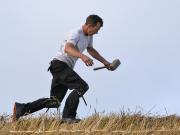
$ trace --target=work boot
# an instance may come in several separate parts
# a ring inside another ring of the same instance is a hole
[[[15,102],[14,105],[13,112],[12,121],[14,122],[18,120],[23,114],[22,111],[25,105],[26,104],[23,104]]]
[[[62,118],[62,123],[73,124],[73,123],[77,123],[81,121],[81,119],[71,118]]]

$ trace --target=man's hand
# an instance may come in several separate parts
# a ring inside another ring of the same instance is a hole
[[[92,66],[94,64],[92,59],[87,56],[83,54],[82,54],[80,58],[81,58],[81,59],[86,65],[87,66]]]
[[[114,67],[112,67],[110,62],[106,61],[102,64],[104,64],[108,70],[112,71],[112,68]]]
[[[112,71],[111,63],[109,62],[104,58],[100,55],[96,49],[92,47],[88,47],[87,50],[88,52],[91,56],[99,61],[105,65],[107,69]]]
[[[102,64],[104,64],[104,67],[105,65],[107,69],[110,70],[111,69],[110,65],[111,63],[107,61],[106,61]]]

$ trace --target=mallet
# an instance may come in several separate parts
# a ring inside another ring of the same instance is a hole
[[[119,59],[115,59],[110,65],[112,71],[116,70],[117,68],[121,63]],[[93,70],[97,70],[107,68],[107,66],[101,66],[103,67],[98,67],[93,69]]]

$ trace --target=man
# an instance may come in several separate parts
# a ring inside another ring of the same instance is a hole
[[[66,100],[65,105],[62,116],[62,120],[65,122],[76,123],[80,121],[80,119],[76,119],[76,115],[79,102],[79,98],[83,96],[89,88],[88,84],[73,70],[76,62],[79,58],[84,62],[86,66],[93,66],[93,60],[86,55],[82,53],[86,48],[88,52],[92,57],[103,63],[107,67],[108,71],[112,69],[109,62],[105,59],[98,53],[93,46],[93,35],[98,33],[98,32],[103,25],[103,20],[97,15],[89,15],[86,19],[85,24],[79,28],[73,30],[68,34],[61,47],[61,49],[57,56],[51,61],[49,69],[53,77],[51,87],[50,98],[42,98],[37,100],[33,102],[26,103],[19,103],[15,102],[14,106],[13,117],[14,122],[22,116],[35,112],[44,108],[58,108],[64,97],[68,89],[72,90],[67,99]]]

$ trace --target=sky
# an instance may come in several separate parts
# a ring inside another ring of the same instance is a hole
[[[84,63],[79,59],[74,69],[89,85],[89,90],[84,96],[88,104],[87,108],[81,99],[78,110],[78,117],[88,117],[96,111],[100,113],[119,113],[123,110],[127,111],[131,110],[132,112],[141,111],[146,114],[172,115],[173,114],[180,115],[179,101],[180,89],[180,24],[180,0],[137,0],[93,0],[89,1],[79,0],[74,1],[70,0],[0,0],[0,83],[0,113],[11,114],[14,102],[27,103],[43,97],[49,97],[52,76],[47,70],[49,63],[57,53],[64,38],[67,32],[72,29],[83,25],[87,16],[91,14],[96,14],[102,17],[104,22],[104,26],[94,38],[94,48],[105,58],[110,62],[117,58],[121,60],[121,64],[117,70],[113,72],[106,70],[93,71],[93,68],[103,65],[94,59],[94,67],[86,67]],[[62,111],[67,95],[60,106]],[[45,113],[45,109],[36,113]],[[84,53],[88,55],[86,51]]]

